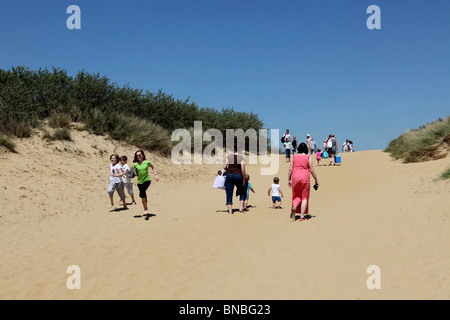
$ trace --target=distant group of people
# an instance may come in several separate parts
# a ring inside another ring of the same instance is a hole
[[[290,162],[291,154],[292,153],[293,155],[297,153],[298,143],[297,138],[294,136],[291,140],[291,134],[290,136],[289,130],[286,130],[281,139],[286,156],[286,162]],[[317,151],[316,150],[316,144],[314,140],[310,135],[311,134],[307,134],[306,137],[306,143],[308,150],[308,154],[312,154]]]
[[[296,143],[296,136],[292,140],[288,129],[281,139],[283,143],[286,151],[286,158],[290,165],[288,173],[288,185],[292,190],[292,204],[290,216],[294,221],[298,212],[300,215],[300,221],[305,220],[306,216],[309,212],[310,181],[311,174],[315,181],[314,188],[316,191],[319,186],[318,178],[314,168],[313,160],[311,155],[316,151],[316,146],[314,141],[308,133],[306,142],[302,142],[295,149]],[[234,187],[236,187],[236,195],[239,196],[240,204],[239,212],[243,213],[247,206],[249,190],[255,192],[249,181],[249,177],[245,170],[245,159],[237,148],[237,143],[234,146],[234,153],[227,156],[222,169],[218,174],[225,174],[225,180],[226,202],[229,214],[233,214],[232,206],[233,206]],[[272,185],[268,188],[268,196],[271,196],[272,204],[273,209],[281,208],[283,193],[280,187],[280,181],[279,177],[274,177]],[[290,160],[290,151],[293,150],[293,154],[292,163]],[[332,143],[336,149],[337,142]]]
[[[338,142],[334,134],[330,134],[323,142],[322,148],[318,148],[314,140],[309,133],[306,136],[306,141],[299,144],[295,136],[291,138],[290,130],[286,130],[281,139],[286,156],[286,162],[290,162],[290,167],[288,173],[288,185],[292,190],[292,204],[290,216],[295,222],[296,214],[300,214],[300,221],[305,220],[309,212],[309,202],[311,182],[311,175],[314,180],[314,189],[317,190],[319,186],[318,178],[314,168],[313,160],[314,154],[317,161],[317,165],[321,167],[321,158],[330,158],[329,166],[335,165],[338,152]],[[233,202],[234,188],[236,185],[237,189],[236,193],[240,198],[240,213],[247,209],[249,190],[255,192],[249,181],[249,177],[245,170],[245,159],[240,153],[235,143],[234,154],[228,155],[224,164],[222,172],[226,175],[225,182],[226,198],[229,214],[233,213],[232,208]],[[279,177],[274,177],[272,185],[268,188],[268,196],[272,196],[272,208],[276,209],[281,208],[283,193],[280,187],[280,181]],[[347,139],[342,146],[342,152],[353,152],[353,143]],[[291,153],[293,154],[291,162]]]
[[[343,143],[342,148],[342,152],[354,152],[353,143],[351,140],[345,139],[347,140]]]
[[[148,200],[146,192],[151,183],[151,179],[149,175],[149,167],[153,170],[157,183],[159,181],[159,177],[154,166],[147,160],[143,150],[138,150],[135,152],[132,169],[127,163],[127,156],[120,156],[117,154],[112,154],[110,157],[110,177],[108,185],[108,193],[110,200],[110,208],[114,207],[114,202],[113,195],[116,190],[120,199],[123,203],[123,208],[128,209],[126,201],[125,188],[126,188],[132,200],[132,204],[136,204],[133,188],[133,178],[137,176],[137,185],[144,210],[144,215],[148,215]]]

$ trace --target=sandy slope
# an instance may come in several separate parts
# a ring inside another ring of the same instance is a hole
[[[321,185],[318,191],[312,190],[310,212],[313,217],[307,222],[290,222],[289,213],[291,192],[287,185],[287,165],[281,155],[279,173],[284,197],[283,210],[273,210],[267,192],[273,177],[259,175],[260,165],[249,165],[248,170],[256,192],[250,196],[250,211],[244,215],[226,213],[224,191],[212,189],[213,178],[220,165],[174,165],[170,161],[152,154],[147,155],[160,172],[161,182],[153,181],[149,190],[151,219],[142,219],[142,205],[131,206],[129,211],[111,211],[107,209],[109,202],[106,192],[108,176],[109,155],[114,152],[131,157],[136,149],[81,132],[72,131],[74,142],[59,142],[49,145],[37,137],[17,143],[19,154],[0,153],[0,250],[2,261],[0,268],[0,299],[450,299],[450,227],[449,223],[450,181],[433,181],[450,163],[450,158],[424,163],[405,165],[393,160],[381,150],[342,154],[342,166],[316,168]],[[66,267],[77,264],[81,270],[81,290],[68,290]],[[369,290],[365,282],[369,276],[366,272],[369,265],[379,265],[381,272],[381,290]]]

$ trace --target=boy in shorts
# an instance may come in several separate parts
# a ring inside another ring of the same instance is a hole
[[[268,196],[272,195],[272,204],[273,202],[272,208],[274,209],[281,208],[281,206],[283,194],[282,189],[281,191],[279,183],[279,179],[280,178],[276,177],[273,179],[273,183],[271,186],[268,190]],[[278,201],[278,206],[277,204]]]

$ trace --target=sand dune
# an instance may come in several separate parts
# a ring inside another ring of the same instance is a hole
[[[256,194],[250,194],[250,210],[245,214],[227,215],[224,191],[211,188],[218,165],[175,165],[168,159],[149,153],[148,157],[160,172],[161,182],[153,181],[148,193],[151,218],[142,218],[142,205],[130,206],[130,210],[108,210],[109,200],[106,194],[110,153],[126,154],[130,159],[136,148],[82,132],[72,131],[73,142],[56,142],[49,145],[38,137],[17,142],[19,154],[0,152],[1,209],[0,218],[0,249],[2,260],[0,267],[0,299],[434,299],[450,299],[450,227],[449,223],[450,181],[433,181],[450,163],[450,157],[434,161],[407,165],[390,159],[389,155],[379,150],[342,154],[342,166],[316,168],[320,183],[319,191],[312,190],[309,221],[292,223],[289,217],[291,191],[287,185],[287,164],[281,154],[278,174],[284,194],[283,209],[273,210],[267,192],[273,177],[259,175],[260,165],[247,165]],[[75,264],[81,269],[81,290],[68,290],[66,268]],[[380,266],[381,289],[369,290],[366,284],[369,275],[366,271],[369,265]]]

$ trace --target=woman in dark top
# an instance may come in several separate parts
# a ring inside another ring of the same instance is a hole
[[[223,168],[226,172],[225,188],[226,192],[226,202],[228,209],[229,214],[233,214],[232,210],[234,187],[235,185],[237,188],[237,194],[240,195],[240,207],[239,212],[243,213],[244,211],[243,207],[246,196],[245,188],[246,184],[244,177],[245,177],[245,158],[238,153],[237,143],[234,146],[234,154],[227,155]]]
[[[337,139],[336,141],[335,136],[333,133],[331,136],[331,140],[332,146],[328,151],[330,159],[330,163],[329,166],[334,166],[335,164],[335,158],[338,148]]]
[[[291,141],[292,146],[292,150],[294,154],[295,154],[297,150],[297,146],[298,142],[295,136],[294,135],[292,142]]]

